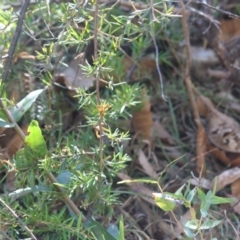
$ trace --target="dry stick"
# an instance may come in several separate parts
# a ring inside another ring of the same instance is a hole
[[[2,230],[0,230],[0,234],[3,234],[2,235],[2,236],[0,235],[1,238],[3,236],[5,237],[5,240],[12,240],[12,238],[11,238]]]
[[[158,46],[157,44],[155,35],[153,27],[153,23],[155,20],[156,19],[154,13],[153,4],[153,0],[151,0],[151,7],[150,22],[150,26],[152,38],[154,44],[155,50],[155,58],[156,66],[159,78],[161,91],[161,96],[164,101],[167,101],[167,99],[164,94],[164,91],[163,80],[159,64],[159,53]]]
[[[115,0],[111,1],[107,0],[99,0],[99,3],[104,4],[112,4],[116,5],[117,4],[123,7],[128,8],[128,10],[132,10],[132,9],[136,11],[137,10],[144,10],[150,7],[148,6],[150,5],[143,3],[132,2],[131,0],[128,1],[124,0]],[[171,14],[172,17],[180,17],[180,15],[178,15],[179,11],[179,9],[175,7],[171,10],[177,15]],[[157,4],[154,4],[154,10],[164,11],[163,10],[165,9],[162,7],[157,6]],[[163,13],[160,14],[164,15]],[[168,14],[169,16],[171,15],[169,14]]]
[[[30,3],[30,0],[25,0],[23,4],[19,15],[19,19],[18,20],[16,29],[13,37],[11,43],[8,53],[8,56],[4,66],[4,71],[2,75],[2,81],[5,82],[7,81],[8,74],[11,66],[15,49],[21,32],[22,27],[25,14]]]
[[[203,140],[205,136],[205,131],[200,120],[200,116],[198,110],[196,102],[194,95],[194,89],[190,75],[191,59],[191,55],[190,44],[188,27],[187,22],[187,16],[185,6],[183,2],[183,0],[180,0],[180,4],[182,9],[181,11],[182,15],[182,24],[184,36],[186,44],[186,55],[185,74],[185,82],[190,99],[193,111],[194,119],[198,128],[198,134],[202,141]],[[205,171],[205,165],[203,162],[202,164],[198,166],[198,171],[201,173]],[[198,152],[197,150],[197,157],[199,157]],[[198,151],[198,146],[197,149]]]
[[[77,207],[72,200],[68,197],[63,189],[59,186],[57,181],[53,174],[45,169],[46,173],[48,177],[60,193],[61,193],[62,197],[76,215],[80,215],[81,213]],[[24,133],[17,123],[15,121],[8,109],[5,106],[1,98],[0,99],[0,107],[4,113],[8,120],[10,122],[14,124],[14,128],[15,130],[22,140],[24,143],[25,137],[26,137]],[[84,222],[86,219],[82,213],[82,215],[81,215]]]
[[[98,0],[96,0],[95,4],[94,21],[94,59],[95,63],[97,63],[98,53],[98,19],[99,5]],[[99,148],[100,166],[100,172],[102,172],[103,160],[103,140],[102,135],[103,137],[102,121],[102,117],[100,114],[99,125],[98,123],[100,135],[99,142]],[[95,64],[96,72],[96,88],[97,102],[99,108],[101,104],[100,97],[100,80],[99,75],[98,68]],[[100,178],[99,180],[99,185],[100,183]]]
[[[197,1],[197,3],[205,6],[216,11],[218,11],[227,15],[230,17],[234,18],[235,19],[239,19],[240,17],[240,16],[232,13],[228,11],[223,10],[215,7],[203,2],[199,1]]]
[[[195,100],[193,90],[193,86],[190,75],[191,59],[190,43],[189,36],[187,21],[186,13],[185,8],[183,1],[184,0],[180,0],[180,4],[182,8],[181,12],[182,14],[182,23],[183,29],[186,45],[186,56],[185,75],[185,81],[188,92],[193,110],[193,113],[197,126],[200,126],[201,124],[199,113],[197,109],[197,105]]]
[[[0,198],[0,201],[2,204],[3,205],[8,209],[17,220],[21,225],[23,229],[24,229],[29,233],[32,238],[32,239],[37,240],[37,239],[32,232],[24,223],[12,209]]]

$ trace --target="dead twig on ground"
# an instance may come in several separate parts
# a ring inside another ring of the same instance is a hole
[[[182,24],[185,41],[185,45],[186,59],[184,71],[185,76],[184,78],[188,93],[193,111],[194,119],[198,129],[197,136],[197,144],[196,148],[197,160],[197,167],[198,173],[204,175],[206,170],[205,163],[205,157],[206,156],[202,155],[202,151],[206,151],[206,138],[207,138],[205,130],[203,126],[202,125],[196,102],[194,95],[194,90],[190,74],[191,60],[191,56],[190,43],[188,27],[187,20],[187,16],[184,3],[183,4],[183,0],[180,0],[181,9],[182,17]]]
[[[228,11],[223,10],[210,5],[201,1],[198,1],[197,3],[205,6],[216,11],[218,11],[224,14],[225,14],[230,17],[235,19],[239,19],[240,17],[240,16],[232,13]]]

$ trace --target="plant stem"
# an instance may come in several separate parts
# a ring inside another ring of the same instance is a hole
[[[6,82],[9,72],[10,69],[12,64],[12,61],[15,49],[20,35],[22,28],[23,22],[25,15],[25,14],[30,3],[30,0],[25,0],[23,4],[19,15],[19,19],[18,20],[16,29],[12,39],[10,47],[8,53],[7,59],[5,63],[3,75],[2,73],[2,82]],[[1,96],[2,96],[2,92],[0,95]]]

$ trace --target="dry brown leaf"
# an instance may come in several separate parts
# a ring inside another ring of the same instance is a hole
[[[199,114],[204,117],[207,117],[209,113],[210,109],[214,107],[212,103],[211,103],[209,99],[206,99],[205,101],[205,97],[201,96],[197,98],[197,106]]]
[[[240,203],[239,198],[235,197],[230,194],[226,194],[227,197],[230,198],[234,199],[235,201],[231,203],[230,204],[235,212],[240,215]]]
[[[217,110],[209,99],[205,97],[202,96],[199,98],[201,102],[202,101],[206,108],[208,108],[207,117],[208,122],[207,129],[207,134],[212,144],[225,151],[230,152],[240,153],[240,125],[233,119],[229,117]]]
[[[232,161],[231,162],[231,166],[236,166],[234,167],[240,166],[240,157],[237,158]]]
[[[164,220],[166,219],[159,219],[157,223],[158,225],[158,230],[160,230],[160,234],[163,233],[165,233],[163,234],[169,237],[166,239],[171,239],[175,238],[176,240],[174,233],[172,229],[172,227],[171,223],[168,223]],[[153,239],[158,239],[160,238],[156,238],[156,237]],[[163,239],[162,237],[161,239]]]
[[[157,179],[158,177],[158,175],[151,164],[149,162],[146,156],[142,150],[140,150],[138,154],[138,160],[144,171],[147,175],[154,179]]]
[[[201,177],[206,175],[206,165],[205,158],[207,150],[207,136],[205,130],[202,125],[200,125],[198,126],[197,137],[196,151],[197,157],[197,171]]]
[[[92,76],[86,76],[80,65],[86,66],[86,64],[83,58],[79,57],[77,57],[70,62],[67,68],[66,68],[60,73],[55,76],[56,82],[60,84],[66,86],[69,91],[69,93],[72,97],[76,95],[76,91],[75,90],[76,88],[87,89],[93,86],[94,82],[94,77]]]
[[[13,62],[15,63],[20,59],[29,59],[34,60],[37,58],[33,55],[31,55],[27,52],[21,52],[17,54],[14,58]]]
[[[221,22],[220,29],[221,29],[220,33],[220,39],[225,42],[226,41],[232,38],[240,35],[240,19],[236,19],[224,20],[224,18]]]
[[[181,218],[179,222],[180,222],[180,226],[178,225],[175,227],[174,232],[179,235],[180,234],[184,231],[183,230],[184,225],[186,222],[191,220],[192,218],[190,210],[189,210],[182,216],[181,217]]]
[[[21,148],[22,148],[22,147],[24,143],[19,135],[16,133],[13,137],[7,144],[6,148],[6,152],[7,152],[10,158],[12,158],[12,156],[16,154],[17,151]],[[28,127],[27,125],[23,126],[21,128],[26,135],[27,135],[27,131]]]
[[[0,159],[2,160],[6,160],[10,159],[10,155],[9,157],[7,150],[6,152],[6,149],[1,149],[0,154]]]
[[[238,179],[231,184],[231,192],[234,197],[240,198],[240,178]]]
[[[215,147],[216,146],[211,145],[209,148],[209,151],[213,157],[221,161],[225,164],[227,165],[227,166],[232,164],[230,160],[226,154],[226,152]]]
[[[15,184],[15,178],[16,170],[11,170],[13,171],[9,171],[7,174],[6,178],[6,182],[4,184],[4,190],[8,192],[11,192],[15,190],[16,189]]]
[[[168,150],[170,151],[167,151],[167,154],[170,159],[174,160],[179,159],[183,157],[183,154],[176,148],[178,147],[174,147]]]
[[[156,206],[156,204],[152,197],[152,191],[147,188],[142,184],[137,182],[131,182],[133,183],[128,183],[128,184],[132,190],[138,194],[140,195],[137,195],[149,203]],[[118,177],[122,180],[134,180],[127,175],[123,173],[118,173]]]
[[[189,183],[192,185],[200,187],[206,189],[211,190],[212,188],[211,183],[208,179],[204,178],[200,177],[202,178],[192,178],[188,180],[188,184]]]
[[[30,75],[26,73],[22,73],[24,74],[21,74],[21,82],[23,90],[26,94],[32,92],[35,88],[35,82],[34,78]]]
[[[153,136],[159,137],[161,140],[166,142],[170,144],[174,144],[174,139],[168,132],[164,126],[158,121],[154,121],[153,124],[152,131]]]
[[[147,99],[144,104],[143,108],[139,111],[133,113],[132,122],[133,128],[135,132],[140,133],[143,137],[145,139],[149,139],[151,135],[152,127],[153,123],[152,118],[151,105],[148,99]]]
[[[0,139],[0,145],[2,148],[2,149],[6,148],[6,147],[8,143],[12,138],[15,134],[15,130],[12,128],[1,128],[0,130],[1,134]]]
[[[216,180],[216,191],[218,191],[222,189],[227,185],[231,184],[232,183],[238,179],[240,178],[240,168],[236,167],[225,171],[219,175],[215,177],[212,181],[211,186],[212,184],[212,190],[213,188]]]
[[[153,236],[153,234],[155,231],[155,226],[156,228],[155,224],[150,224],[154,221],[154,217],[156,217],[152,214],[152,210],[150,205],[144,201],[140,200],[142,199],[137,199],[137,204],[138,204],[140,209],[139,213],[140,217],[142,215],[144,215],[144,219],[147,221],[147,225],[149,226],[147,229],[148,232],[150,236]]]
[[[152,57],[148,56],[143,58],[138,62],[136,63],[132,58],[128,57],[124,57],[122,60],[123,69],[127,75],[130,70],[135,63],[135,68],[131,77],[131,80],[137,80],[146,77],[150,78],[148,77],[152,76],[153,71],[156,69],[156,62]]]

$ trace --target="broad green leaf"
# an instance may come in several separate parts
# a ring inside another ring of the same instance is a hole
[[[197,230],[201,225],[201,221],[199,220],[192,220],[188,221],[185,225],[185,227],[186,227],[193,230]]]
[[[209,190],[206,195],[206,199],[209,201],[214,195],[212,191],[210,190]]]
[[[235,202],[235,200],[231,198],[227,198],[215,196],[212,196],[210,201],[212,205],[213,204],[219,204],[230,203]]]
[[[119,230],[116,224],[110,224],[107,229],[108,233],[109,233],[116,239],[120,238],[118,237],[119,235]]]
[[[96,239],[101,240],[116,240],[116,238],[115,238],[107,232],[107,230],[99,223],[92,218],[88,219],[84,224],[84,227],[88,229],[89,231],[93,233],[96,238]]]
[[[29,108],[30,108],[37,98],[45,89],[41,89],[33,91],[30,93],[23,99],[13,107],[10,110],[11,115],[12,115],[16,122],[20,120],[21,118]]]
[[[203,217],[207,217],[209,208],[210,208],[211,202],[211,198],[213,197],[213,193],[210,189],[205,196],[205,198],[202,202],[200,207],[200,211]]]
[[[184,184],[178,189],[177,190],[175,193],[177,195],[182,195],[182,191],[185,186],[185,184]]]
[[[34,159],[32,160],[37,160],[45,157],[47,153],[47,148],[46,143],[42,135],[41,129],[40,129],[37,121],[34,120],[33,119],[28,128],[29,135],[25,138],[25,144],[24,151],[25,157],[29,160]]]
[[[203,201],[205,200],[206,196],[204,192],[200,189],[198,188],[197,190],[199,198]]]
[[[73,176],[73,174],[68,170],[66,170],[58,174],[58,177],[57,175],[56,179],[59,184],[66,185],[70,184],[71,180],[71,179]]]
[[[209,229],[213,228],[218,225],[223,221],[219,220],[212,220],[208,219],[205,221],[204,222],[200,227],[200,229]]]
[[[197,191],[196,187],[195,189],[194,187],[187,195],[186,200],[189,202],[191,202],[193,199]]]
[[[208,215],[208,211],[210,207],[211,203],[205,199],[205,200],[201,202],[200,209],[200,211],[203,217],[206,217]]]
[[[10,123],[6,121],[5,120],[0,118],[0,127],[7,128],[11,128],[15,126],[15,123]]]

